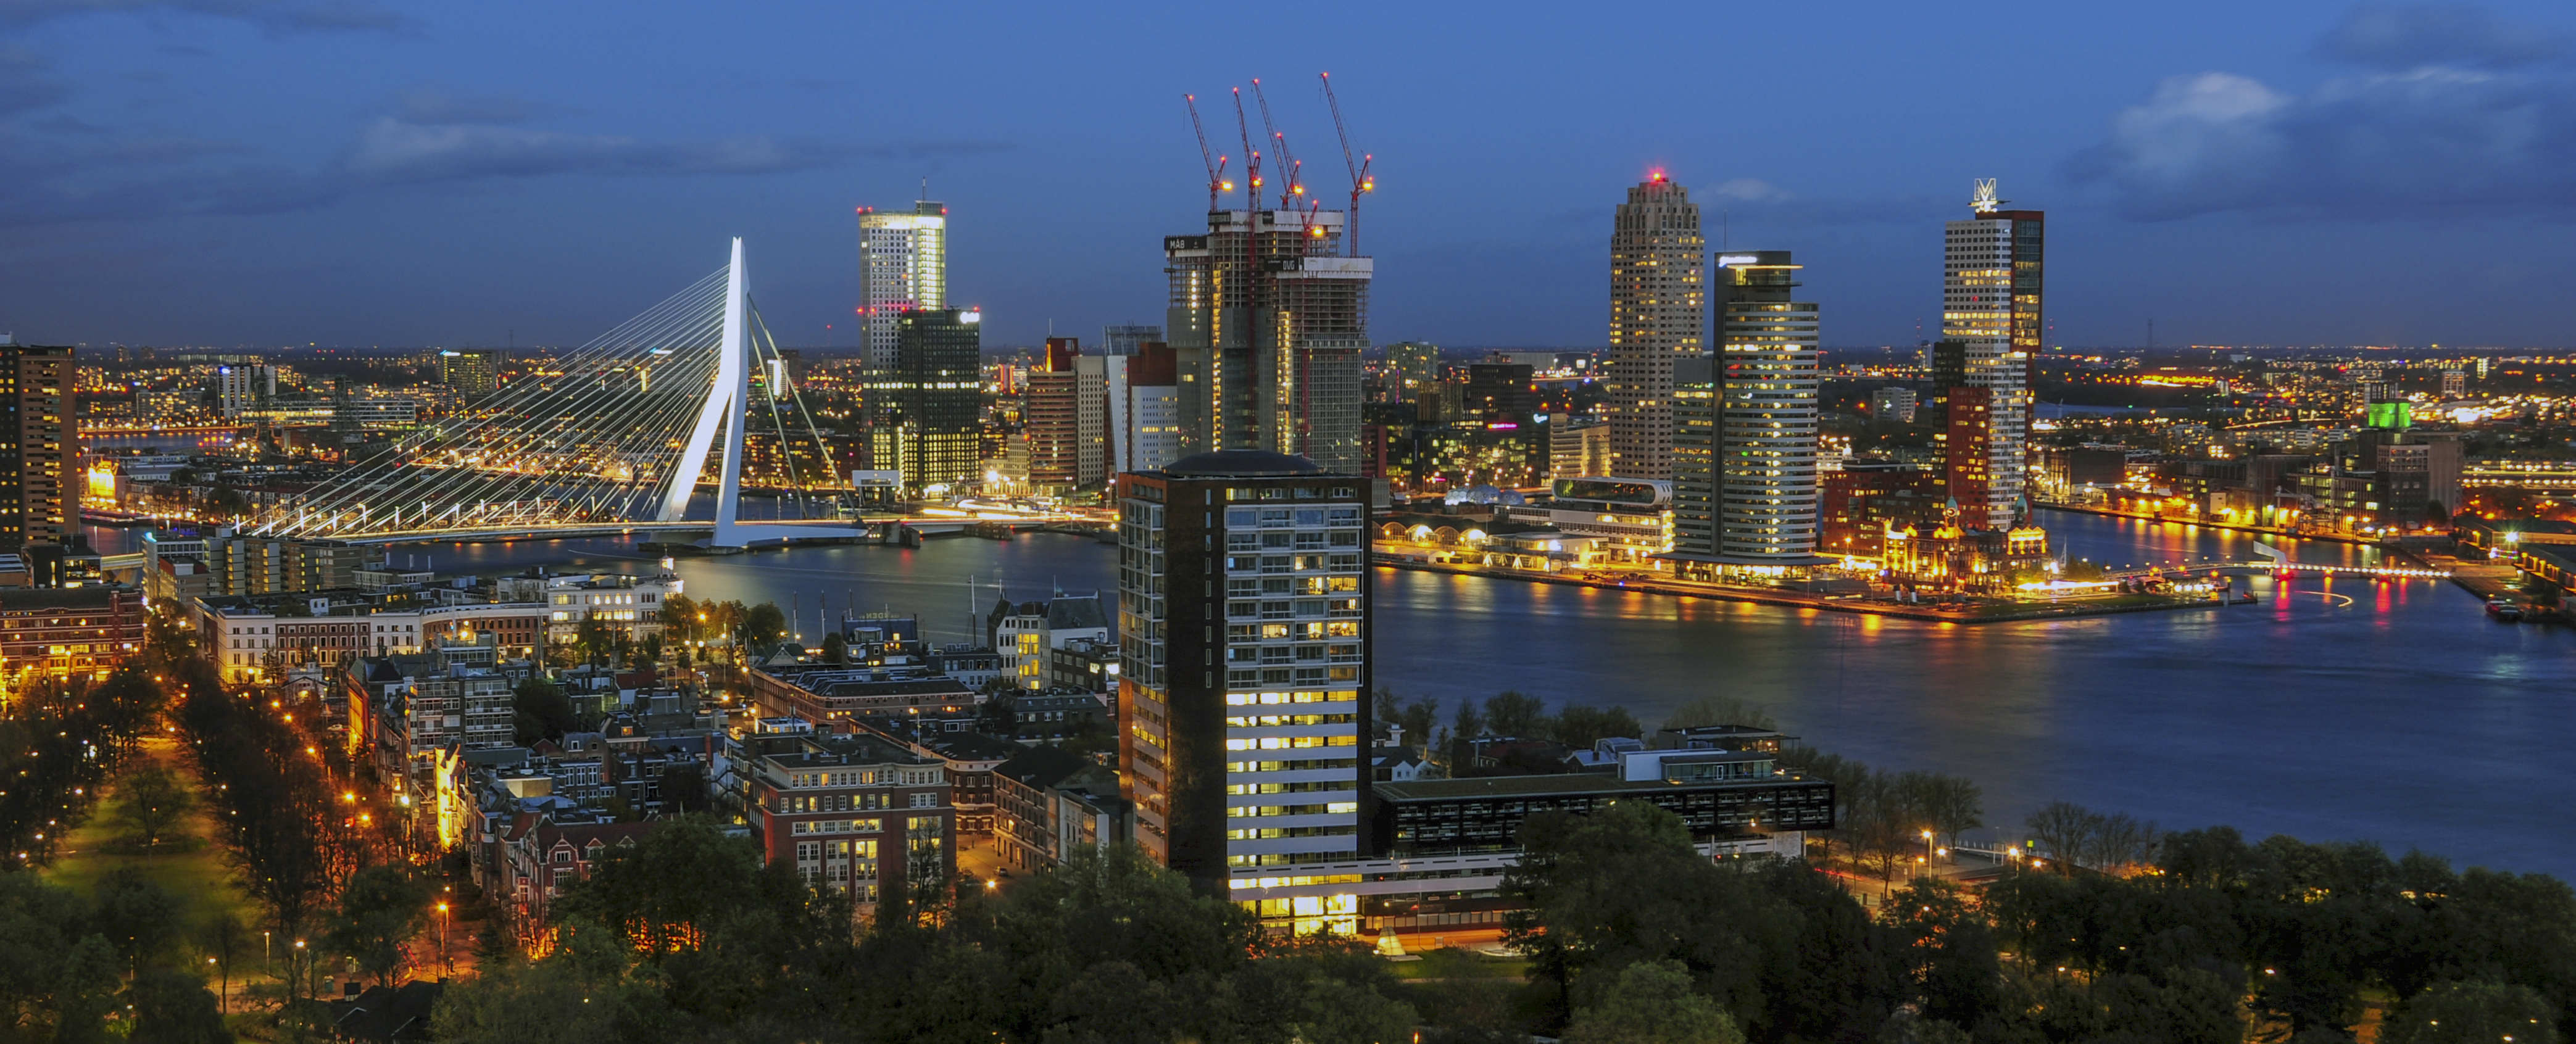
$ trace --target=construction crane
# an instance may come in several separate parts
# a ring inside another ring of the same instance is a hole
[[[1261,152],[1250,147],[1247,118],[1240,101],[1241,88],[1232,88],[1234,104],[1237,110],[1239,135],[1247,156],[1247,185],[1248,211],[1257,213],[1260,208],[1260,190],[1263,183],[1260,172]]]
[[[1259,79],[1255,78],[1251,82],[1259,109],[1263,115],[1264,124],[1274,146],[1276,161],[1284,172],[1285,182],[1281,189],[1281,209],[1297,209],[1298,197],[1304,195],[1304,187],[1299,182],[1300,167],[1284,138],[1284,134],[1276,128]]]
[[[1337,99],[1330,85],[1329,72],[1319,73],[1351,178],[1350,202],[1346,216],[1344,234],[1349,256],[1358,257],[1358,214],[1362,195],[1373,190],[1373,179],[1370,173],[1373,156],[1361,153],[1355,162]]]
[[[1185,93],[1184,97],[1202,155],[1208,179],[1208,187],[1210,194],[1209,210],[1213,212],[1218,209],[1220,193],[1230,186],[1221,177],[1228,157],[1212,154],[1206,139],[1202,122],[1195,108],[1195,96]]]

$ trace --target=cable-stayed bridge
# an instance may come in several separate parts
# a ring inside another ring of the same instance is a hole
[[[727,265],[627,322],[488,396],[469,411],[414,429],[325,483],[267,509],[242,528],[255,535],[376,543],[503,536],[659,532],[675,542],[703,532],[706,547],[734,548],[799,539],[858,537],[865,531],[852,522],[741,521],[738,509],[747,466],[763,487],[791,491],[849,491],[749,297],[742,240],[736,238]],[[713,518],[684,519],[701,486],[713,480]]]

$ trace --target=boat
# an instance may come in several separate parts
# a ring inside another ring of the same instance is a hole
[[[1014,528],[1007,523],[988,521],[967,525],[963,531],[966,535],[1000,541],[1011,541],[1016,535]]]
[[[2485,607],[2487,614],[2500,622],[2515,623],[2522,619],[2524,611],[2520,605],[2501,596],[2488,599]]]

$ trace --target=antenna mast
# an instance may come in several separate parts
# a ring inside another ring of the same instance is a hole
[[[1330,85],[1329,72],[1319,74],[1349,171],[1352,184],[1348,209],[1345,221],[1345,235],[1348,256],[1358,257],[1358,218],[1361,196],[1373,190],[1373,179],[1369,170],[1374,157],[1362,153],[1355,163],[1343,118],[1339,110],[1337,98]]]

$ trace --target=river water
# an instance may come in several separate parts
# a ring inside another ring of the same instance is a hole
[[[2058,798],[2154,820],[2168,829],[2231,823],[2255,838],[2274,833],[2421,848],[2462,862],[2576,878],[2576,771],[2565,752],[2576,723],[2576,630],[2489,622],[2475,597],[2442,581],[2253,577],[2259,605],[1975,627],[1379,569],[1376,679],[1400,694],[1480,699],[1510,687],[1562,704],[1624,705],[1651,725],[1673,706],[1709,693],[1760,703],[1806,742],[1889,769],[1928,769],[1970,776],[1982,785],[1989,822],[2011,833],[2030,809]],[[799,606],[811,636],[825,606],[919,613],[937,640],[962,639],[970,625],[970,591],[988,607],[998,581],[1015,599],[1114,586],[1114,549],[1077,536],[1029,535],[1010,542],[940,538],[920,548],[820,547],[678,562],[691,596]],[[2255,536],[2207,528],[2052,512],[2043,521],[2073,554],[2110,564],[2254,558]],[[530,565],[625,571],[651,562],[622,541],[565,541],[396,547],[449,573],[510,571]],[[2303,561],[2362,564],[2377,552],[2349,545],[2269,538]]]

